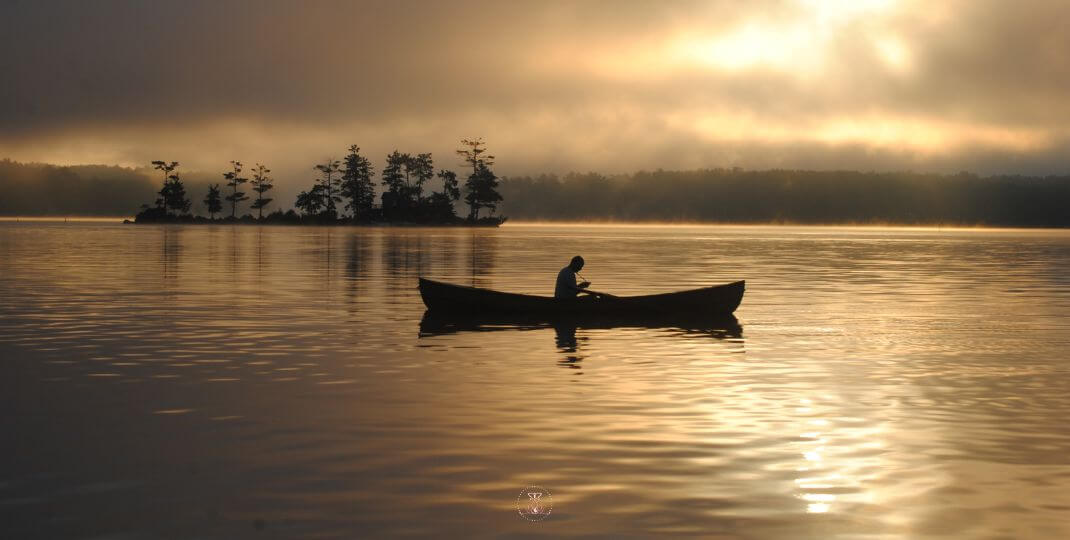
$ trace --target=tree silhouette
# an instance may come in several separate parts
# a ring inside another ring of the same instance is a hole
[[[178,161],[167,162],[159,160],[156,160],[151,162],[155,169],[160,170],[163,174],[163,188],[160,193],[161,197],[157,198],[155,205],[166,213],[167,212],[163,195],[163,190],[167,189],[167,185],[171,178],[172,173],[176,170],[179,165]]]
[[[349,148],[349,152],[344,159],[344,168],[342,172],[341,193],[348,201],[345,208],[352,213],[354,220],[365,219],[370,216],[374,202],[373,167],[369,159],[359,154],[359,147],[352,144]]]
[[[219,184],[212,185],[209,185],[209,189],[208,193],[203,201],[209,212],[210,218],[214,220],[214,215],[222,210],[221,193]]]
[[[318,214],[323,206],[323,199],[320,186],[316,185],[311,191],[303,191],[298,194],[295,204],[295,207],[302,211],[305,216],[314,216]]]
[[[483,163],[479,163],[475,172],[471,175],[466,183],[467,193],[465,199],[470,207],[470,219],[475,220],[479,219],[479,209],[484,208],[489,208],[492,214],[497,208],[497,203],[503,199],[497,190],[499,183],[498,177]]]
[[[387,191],[401,196],[407,183],[403,169],[411,157],[407,154],[401,154],[396,150],[387,156],[386,161],[386,165],[382,172],[382,185],[386,186]]]
[[[386,163],[381,172],[382,204],[377,208],[375,202],[376,184],[374,167],[369,159],[361,154],[358,145],[350,145],[344,160],[328,159],[312,167],[318,173],[310,190],[300,192],[293,206],[301,212],[276,210],[265,215],[264,210],[275,201],[267,195],[275,186],[270,174],[271,170],[259,162],[249,170],[251,180],[242,176],[244,169],[243,162],[230,160],[230,169],[222,174],[229,192],[224,197],[220,184],[208,184],[203,202],[208,210],[209,218],[197,217],[193,221],[215,221],[227,202],[231,207],[230,220],[236,220],[240,202],[252,199],[249,208],[258,210],[254,221],[246,213],[245,220],[267,223],[330,223],[378,221],[435,224],[460,224],[455,205],[463,196],[470,209],[468,219],[476,224],[497,224],[505,219],[479,217],[484,208],[496,213],[502,197],[498,192],[499,179],[490,168],[495,158],[487,153],[482,139],[461,139],[462,148],[456,152],[472,170],[462,187],[458,173],[444,169],[435,170],[431,152],[407,154],[395,150],[386,156]],[[190,204],[177,170],[178,162],[153,161],[153,166],[164,174],[164,183],[154,207],[145,205],[135,220],[141,222],[170,221],[176,214],[188,222]],[[427,184],[437,177],[442,182],[441,192]],[[241,190],[241,185],[249,182],[254,196]]]
[[[458,186],[457,173],[443,169],[439,171],[438,176],[443,182],[443,194],[452,202],[457,201],[460,197],[460,190]]]
[[[495,157],[491,155],[485,155],[486,151],[485,144],[481,137],[476,139],[462,139],[461,143],[464,147],[455,151],[457,154],[462,157],[463,161],[473,169],[473,174],[477,174],[479,164],[482,163],[488,167],[494,164]]]
[[[434,171],[431,153],[422,153],[410,158],[405,163],[407,187],[407,199],[413,206],[418,206],[422,199],[423,185],[434,176]]]
[[[336,203],[341,202],[341,198],[338,194],[341,179],[340,170],[340,161],[329,159],[323,163],[314,166],[314,169],[320,171],[321,176],[318,185],[321,191],[320,195],[325,211],[326,217],[330,219],[336,219],[337,215],[336,207]]]
[[[405,206],[406,179],[403,169],[410,159],[409,154],[402,154],[395,150],[386,157],[386,165],[382,172],[382,183],[386,188],[382,195],[382,209],[385,217],[394,217],[400,208]]]
[[[461,143],[463,147],[455,152],[474,170],[466,182],[466,195],[465,200],[470,208],[469,219],[477,220],[480,208],[490,208],[492,212],[497,209],[497,203],[503,199],[497,191],[498,179],[489,168],[494,164],[494,156],[486,154],[485,144],[482,139],[477,139],[462,139]]]
[[[253,189],[257,194],[256,200],[252,203],[251,208],[258,210],[258,219],[263,219],[262,210],[274,199],[263,197],[263,194],[273,188],[272,179],[266,174],[270,172],[264,165],[257,163],[253,173],[253,178],[251,182]]]
[[[160,197],[156,200],[156,206],[163,210],[165,216],[170,216],[173,209],[176,215],[185,215],[189,213],[191,203],[186,194],[184,186],[177,171],[179,162],[166,162],[157,160],[152,162],[154,168],[162,171],[164,175],[164,185],[158,193]]]
[[[438,175],[443,181],[443,190],[433,192],[423,205],[427,207],[428,213],[427,217],[437,221],[450,222],[454,220],[456,216],[453,204],[460,196],[456,173],[444,169],[439,171]]]
[[[232,207],[231,218],[236,217],[236,209],[237,203],[248,199],[245,193],[238,190],[238,186],[248,181],[248,179],[240,177],[242,170],[242,163],[237,161],[230,161],[233,168],[231,172],[223,173],[224,178],[227,180],[227,186],[232,187],[232,194],[227,196],[226,200],[230,202]]]
[[[186,196],[186,191],[177,171],[173,171],[169,177],[169,179],[163,188],[159,193],[164,201],[164,206],[169,216],[171,211],[174,210],[176,215],[183,216],[188,214],[191,206],[191,202]]]

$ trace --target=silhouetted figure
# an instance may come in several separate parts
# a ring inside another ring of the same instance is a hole
[[[576,284],[576,274],[584,267],[584,259],[577,255],[571,260],[569,265],[561,269],[557,277],[554,296],[559,299],[574,298],[581,292],[585,292],[590,283],[586,281]]]

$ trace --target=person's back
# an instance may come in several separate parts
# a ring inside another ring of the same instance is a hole
[[[557,277],[554,296],[557,298],[574,298],[578,293],[576,285],[576,274],[568,265],[560,270]]]
[[[583,257],[577,256],[572,259],[569,265],[561,269],[557,277],[555,289],[554,297],[560,299],[575,298],[587,285],[587,283],[577,285],[576,280],[576,273],[583,268],[584,262]]]

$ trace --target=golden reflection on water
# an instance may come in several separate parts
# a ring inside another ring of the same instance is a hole
[[[471,536],[474,522],[489,536],[533,534],[513,508],[518,489],[542,485],[554,493],[554,511],[537,532],[551,536],[688,535],[769,538],[964,536],[1061,537],[1067,526],[1070,437],[1062,425],[1070,410],[1064,351],[1070,350],[1070,235],[1061,232],[792,227],[595,227],[542,225],[485,229],[139,226],[0,223],[0,350],[13,375],[3,379],[4,430],[20,440],[0,478],[0,501],[47,500],[65,520],[48,522],[42,507],[27,503],[8,525],[15,534],[41,530],[65,537],[77,530],[244,537],[256,519],[280,536]],[[747,278],[748,286],[737,328],[563,327],[505,324],[434,327],[425,325],[415,277],[549,295],[556,272],[575,254],[583,254],[597,288],[625,294],[683,289]],[[79,486],[119,483],[105,495],[56,497]],[[126,523],[92,505],[130,508],[139,518]],[[178,513],[161,513],[149,500],[166,500]],[[69,447],[79,459],[57,459]]]

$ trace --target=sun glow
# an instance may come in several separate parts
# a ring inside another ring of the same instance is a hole
[[[819,59],[812,46],[817,38],[812,29],[804,26],[779,27],[759,24],[749,24],[726,35],[709,38],[691,36],[681,37],[674,46],[672,54],[684,62],[721,70],[734,71],[759,67],[786,69],[790,68],[811,67]]]
[[[671,47],[670,55],[684,62],[719,70],[732,71],[761,68],[783,70],[798,74],[812,74],[822,68],[827,57],[827,52],[838,34],[847,28],[890,9],[896,4],[890,0],[852,0],[834,1],[798,0],[799,16],[788,20],[752,20],[720,35],[704,36],[694,31],[681,35]],[[880,54],[898,69],[907,63],[907,54],[903,43],[890,39],[879,39],[874,43]]]
[[[720,110],[713,110],[704,113],[692,112],[667,116],[664,121],[677,130],[688,130],[709,141],[717,143],[751,140],[773,143],[807,142],[827,145],[862,144],[874,148],[902,148],[925,154],[955,150],[971,145],[1027,151],[1041,150],[1054,144],[1050,134],[1042,130],[953,122],[927,118],[914,118],[878,113],[859,115],[846,115],[824,118],[786,120],[760,117],[751,114]]]

